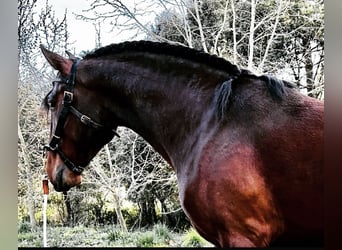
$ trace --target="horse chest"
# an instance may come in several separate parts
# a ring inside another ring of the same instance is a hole
[[[248,147],[241,145],[235,145],[232,151],[220,150],[206,154],[204,149],[203,155],[197,165],[191,168],[196,172],[189,174],[190,178],[186,178],[184,174],[178,177],[180,199],[186,213],[189,217],[193,225],[201,232],[205,232],[203,236],[212,242],[218,242],[217,245],[258,246],[263,246],[268,244],[273,236],[281,231],[283,226],[281,216],[278,212],[274,203],[272,195],[267,188],[263,178],[258,171],[258,162],[255,155],[255,152]]]

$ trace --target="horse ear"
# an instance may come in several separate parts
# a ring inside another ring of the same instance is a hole
[[[69,59],[63,57],[47,49],[42,45],[40,45],[41,50],[44,56],[48,62],[53,68],[57,70],[63,75],[67,75],[69,74],[72,63],[73,62]]]
[[[69,59],[74,60],[76,60],[76,56],[71,53],[72,52],[66,51],[65,51],[69,57]]]

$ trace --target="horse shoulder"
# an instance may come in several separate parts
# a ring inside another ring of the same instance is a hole
[[[200,231],[205,231],[208,239],[214,242],[218,242],[218,246],[267,246],[276,235],[280,234],[283,228],[281,217],[273,200],[272,194],[266,184],[262,175],[258,170],[262,164],[253,146],[248,142],[240,139],[245,137],[237,131],[235,135],[222,134],[217,136],[204,147],[197,168],[198,174],[192,181],[184,185],[183,205],[193,224]],[[237,140],[230,140],[226,138],[241,138]]]

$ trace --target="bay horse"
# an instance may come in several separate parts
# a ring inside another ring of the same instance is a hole
[[[323,246],[323,124],[324,102],[301,94],[291,83],[268,75],[258,76],[219,57],[181,46],[147,41],[135,41],[109,45],[89,53],[80,59],[68,52],[68,58],[41,47],[42,52],[50,65],[59,72],[51,90],[43,100],[44,107],[51,110],[51,128],[50,143],[45,147],[47,151],[46,172],[56,191],[65,191],[81,183],[81,173],[100,149],[114,137],[118,126],[126,126],[140,135],[171,165],[177,176],[181,206],[196,230],[207,240],[219,247],[264,247],[276,245],[285,246]]]

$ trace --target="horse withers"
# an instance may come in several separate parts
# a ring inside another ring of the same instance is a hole
[[[96,50],[79,60],[69,53],[69,59],[41,47],[43,54],[52,67],[58,71],[58,79],[43,101],[45,107],[51,109],[51,142],[46,146],[47,154],[46,172],[56,191],[64,191],[81,183],[81,173],[100,149],[112,139],[118,126],[125,126],[140,134],[173,168],[177,176],[181,205],[192,224],[205,239],[220,247],[261,247],[277,245],[323,246],[323,102],[301,94],[292,84],[267,75],[257,76],[232,64],[224,59],[181,46],[143,41],[136,41],[110,45]]]

